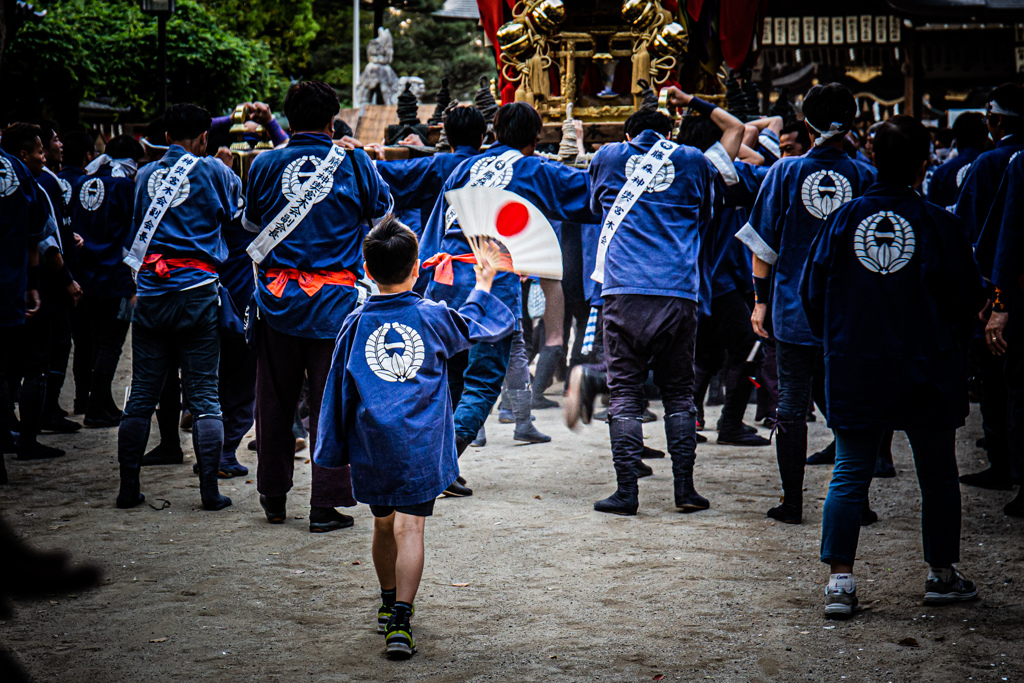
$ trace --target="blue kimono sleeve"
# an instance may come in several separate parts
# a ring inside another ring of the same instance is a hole
[[[979,195],[980,165],[974,164],[962,183],[954,212],[962,221],[966,233],[972,244],[978,241],[980,230],[987,215],[988,207],[982,207]]]
[[[780,147],[780,139],[777,133],[771,130],[766,128],[759,133],[757,151],[765,158],[764,165],[769,167],[781,158]]]
[[[802,272],[799,285],[801,301],[812,334],[819,339],[825,340],[825,307],[829,276],[833,256],[832,252],[834,244],[840,237],[835,233],[842,230],[842,218],[847,212],[841,209],[829,216],[812,242],[807,259]]]
[[[423,157],[418,159],[378,162],[375,167],[381,177],[389,186],[396,211],[423,206],[426,200],[434,195],[443,179],[439,178],[438,174],[431,172],[432,157]]]
[[[1013,291],[1018,288],[1021,277],[1024,273],[1024,159],[1018,158],[1008,169],[1004,178],[1006,200],[993,258],[992,281],[1001,291]]]
[[[447,321],[442,321],[437,330],[444,346],[445,357],[449,358],[469,348],[471,342],[481,342],[494,343],[508,336],[513,331],[516,321],[510,310],[501,300],[489,293],[474,289],[465,302],[457,311],[444,306],[447,317]]]
[[[551,200],[541,209],[551,219],[580,223],[594,223],[603,219],[603,211],[598,203],[597,207],[592,206],[591,179],[587,171],[567,166],[558,162],[547,162],[540,166],[546,178],[537,180],[537,186],[551,192]]]
[[[322,400],[313,459],[316,464],[328,468],[339,468],[349,465],[349,456],[347,442],[347,434],[354,426],[358,397],[354,382],[348,380],[348,360],[351,354],[362,309],[360,307],[346,318],[338,335]]]
[[[440,251],[441,245],[445,232],[444,217],[447,207],[447,203],[445,199],[445,193],[452,189],[453,184],[451,175],[443,184],[429,218],[424,227],[419,241],[420,247],[419,253],[421,261],[429,258]]]
[[[371,206],[364,209],[371,219],[382,218],[394,209],[394,202],[391,196],[391,190],[388,184],[381,176],[365,152],[359,148],[349,152],[352,157],[353,164],[358,164],[360,177],[365,185],[365,194],[361,195],[367,198]]]
[[[785,164],[776,164],[770,168],[762,183],[747,223],[737,232],[736,237],[742,242],[763,262],[774,265],[778,259],[778,251],[785,214]]]

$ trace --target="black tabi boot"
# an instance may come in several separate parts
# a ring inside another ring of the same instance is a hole
[[[120,467],[120,488],[116,502],[116,506],[123,509],[132,508],[142,503],[145,499],[144,495],[140,493],[140,472],[142,455],[149,437],[150,427],[150,419],[135,417],[133,418],[124,418],[119,425],[118,434],[118,459]]]
[[[59,403],[60,390],[65,380],[65,374],[51,371],[46,375],[46,392],[42,418],[40,426],[43,431],[68,434],[79,431],[82,427],[77,423],[67,419],[67,412],[61,409]]]
[[[117,426],[121,418],[121,411],[117,409],[111,391],[111,387],[113,379],[113,375],[103,375],[94,372],[90,384],[91,390],[83,422],[89,428],[105,428]]]
[[[59,457],[65,454],[61,449],[39,444],[36,439],[39,429],[45,398],[45,378],[41,375],[33,378],[26,378],[22,385],[19,402],[19,408],[21,416],[19,428],[19,435],[16,442],[16,460],[35,460]]]
[[[441,497],[450,497],[454,498],[461,497],[468,497],[473,495],[473,491],[465,485],[466,481],[463,477],[459,476],[455,481],[442,492]],[[456,436],[456,445],[457,457],[460,457],[470,444],[470,440],[463,439],[462,437]]]
[[[533,444],[551,442],[551,437],[543,434],[534,427],[531,414],[531,407],[534,395],[531,388],[520,390],[509,390],[508,394],[512,403],[512,407],[515,418],[514,440]]]
[[[475,448],[481,448],[487,446],[487,439],[485,426],[481,426],[480,430],[478,430],[476,438],[469,444]]]
[[[642,424],[639,417],[614,417],[609,422],[613,462],[616,474],[617,491],[609,497],[594,504],[595,511],[628,516],[637,514],[638,508],[638,466],[643,446]]]
[[[156,412],[160,441],[158,445],[147,453],[141,462],[143,466],[183,464],[184,457],[178,433],[178,424],[180,412],[176,410],[160,408]]]
[[[829,445],[823,449],[809,456],[806,460],[806,465],[831,465],[835,463],[836,449],[836,442],[834,438]]]
[[[692,512],[710,508],[709,501],[697,493],[694,486],[693,473],[696,456],[696,411],[687,411],[665,416],[665,427],[668,451],[672,461],[675,506],[679,511]]]
[[[551,383],[561,357],[561,346],[544,346],[538,355],[532,393],[532,409],[558,408],[560,404],[545,397],[544,392]]]
[[[663,451],[648,447],[649,446],[644,445],[643,450],[641,455],[642,459],[657,459],[665,457],[665,452]]]
[[[767,512],[767,516],[785,523],[798,524],[802,522],[802,491],[807,442],[807,425],[802,419],[797,421],[779,421],[776,436],[777,459],[784,493],[781,505],[772,508]]]
[[[231,498],[219,494],[219,480],[218,473],[224,438],[223,423],[220,418],[203,417],[194,419],[192,431],[194,452],[199,465],[200,491],[203,508],[207,510],[219,510],[232,505]]]
[[[718,444],[727,445],[757,447],[770,445],[770,441],[758,434],[756,428],[744,424],[742,420],[750,397],[752,387],[744,371],[745,363],[729,368],[726,378],[726,396],[718,426]]]
[[[695,365],[694,368],[695,377],[694,382],[694,401],[696,408],[696,425],[698,432],[706,428],[704,405],[706,394],[708,390],[711,378],[711,374]]]

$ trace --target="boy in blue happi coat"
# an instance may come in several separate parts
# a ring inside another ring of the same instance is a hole
[[[751,250],[756,302],[751,317],[753,329],[760,336],[768,339],[771,328],[775,336],[779,383],[776,452],[785,497],[781,505],[769,509],[768,516],[784,522],[799,524],[802,520],[802,490],[807,447],[806,411],[811,397],[812,373],[820,365],[821,343],[808,326],[799,298],[798,282],[810,245],[827,217],[845,203],[861,195],[875,178],[874,169],[850,158],[843,148],[845,134],[850,130],[857,112],[856,103],[850,91],[839,83],[815,86],[806,95],[803,108],[808,134],[814,145],[801,157],[784,158],[772,166],[764,180],[746,225],[735,236]],[[769,297],[771,301],[771,327],[766,319]]]
[[[831,214],[811,247],[800,285],[801,300],[811,331],[824,342],[827,414],[837,440],[835,469],[823,510],[821,561],[830,565],[831,576],[826,590],[825,616],[846,619],[858,608],[853,572],[862,515],[880,444],[888,430],[904,430],[911,444],[922,494],[922,529],[924,558],[931,568],[925,587],[924,604],[942,604],[975,598],[977,587],[956,569],[960,547],[961,505],[954,435],[969,411],[963,348],[986,297],[979,271],[959,219],[921,198],[915,191],[925,176],[930,136],[922,124],[907,116],[895,116],[877,130],[874,147],[879,180],[862,196]]]
[[[405,659],[417,651],[409,623],[423,567],[423,535],[425,518],[432,514],[434,501],[458,476],[455,426],[447,379],[447,359],[470,348],[470,342],[486,342],[506,338],[516,321],[508,307],[489,293],[498,261],[497,249],[491,246],[485,263],[476,266],[476,286],[456,312],[443,302],[428,301],[411,291],[419,273],[418,246],[416,235],[390,215],[368,234],[363,243],[366,271],[381,290],[346,318],[338,337],[323,397],[314,461],[322,467],[337,468],[350,465],[355,498],[369,505],[375,519],[372,557],[381,587],[382,604],[378,611],[377,631],[386,634],[387,655]]]

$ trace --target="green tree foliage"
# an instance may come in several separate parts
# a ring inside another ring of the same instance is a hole
[[[16,34],[7,52],[0,77],[0,89],[4,94],[0,108],[2,118],[52,116],[67,125],[77,120],[77,104],[83,99],[106,99],[116,106],[133,108],[133,118],[149,118],[156,114],[158,66],[156,19],[143,15],[133,0],[70,0],[63,2],[37,3],[49,12],[43,21],[27,24]],[[283,89],[271,67],[271,51],[266,43],[238,36],[222,27],[214,15],[194,0],[178,0],[176,13],[168,20],[168,101],[194,101],[217,113],[241,101]]]

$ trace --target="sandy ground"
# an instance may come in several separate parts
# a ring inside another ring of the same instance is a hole
[[[386,661],[375,625],[378,590],[370,556],[372,518],[365,505],[354,509],[355,528],[321,535],[308,533],[309,453],[299,454],[287,525],[269,526],[259,508],[253,475],[221,484],[236,504],[223,512],[201,511],[188,434],[182,434],[187,464],[143,471],[143,491],[151,503],[165,498],[171,507],[116,510],[116,430],[86,430],[71,437],[47,436],[43,440],[69,449],[62,460],[34,463],[7,462],[12,484],[0,490],[0,510],[17,531],[41,548],[64,548],[105,568],[105,584],[91,592],[19,604],[14,620],[0,624],[0,638],[41,681],[564,681],[714,680],[719,681],[1014,681],[1024,676],[1024,657],[1020,650],[1024,589],[1021,521],[1003,517],[1000,507],[1013,495],[964,488],[963,569],[979,582],[983,597],[975,603],[935,609],[921,605],[926,568],[921,558],[918,491],[907,442],[898,434],[894,446],[898,478],[874,482],[871,496],[882,521],[862,532],[857,577],[864,613],[847,623],[830,623],[821,616],[827,569],[817,561],[822,503],[832,468],[808,468],[804,525],[776,525],[763,515],[779,496],[774,448],[698,447],[697,488],[713,502],[711,510],[686,516],[673,511],[669,460],[651,460],[656,475],[641,482],[641,514],[627,519],[592,512],[592,503],[614,490],[607,430],[596,424],[572,434],[561,424],[558,410],[540,411],[536,425],[555,438],[550,445],[513,446],[511,426],[488,421],[489,445],[463,455],[462,470],[477,494],[471,498],[439,501],[426,530],[426,567],[413,623],[420,651],[410,662]],[[980,429],[976,413],[957,439],[962,471],[975,471],[983,454],[973,446]],[[661,421],[645,426],[649,445],[666,447]],[[810,425],[811,449],[827,444],[828,431],[821,422]],[[239,459],[254,469],[256,455],[243,449]]]

